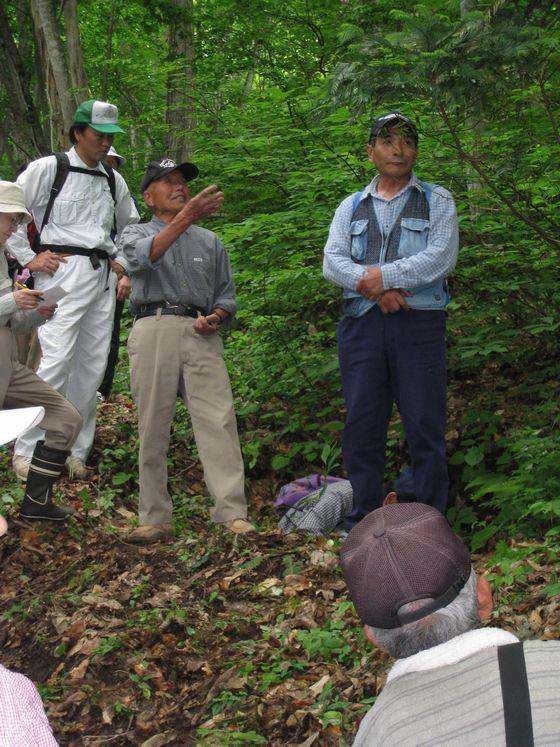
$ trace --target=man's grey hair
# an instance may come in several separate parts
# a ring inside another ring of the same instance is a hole
[[[478,608],[476,574],[472,568],[467,582],[456,598],[448,605],[418,620],[394,629],[382,629],[368,626],[380,647],[396,659],[404,658],[446,642],[459,635],[482,626]],[[419,610],[432,600],[425,599],[412,602],[400,607],[397,613],[405,613]]]

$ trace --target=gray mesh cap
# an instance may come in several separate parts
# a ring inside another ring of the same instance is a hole
[[[407,129],[414,138],[416,145],[418,145],[418,130],[415,124],[410,118],[398,111],[394,111],[383,115],[374,120],[370,133],[370,143],[386,128],[397,125]]]
[[[143,193],[149,186],[153,182],[174,171],[179,171],[184,177],[187,183],[200,174],[198,169],[193,163],[185,162],[178,164],[172,159],[165,157],[159,160],[150,161],[145,174],[140,185],[140,192]]]
[[[449,604],[459,593],[469,578],[471,570],[470,552],[454,533],[443,515],[433,507],[419,503],[404,503],[384,506],[372,512],[351,530],[341,549],[341,562],[345,580],[358,615],[364,624],[383,629],[394,629],[419,619]],[[423,599],[433,600],[419,610],[399,615],[398,611],[404,604]]]

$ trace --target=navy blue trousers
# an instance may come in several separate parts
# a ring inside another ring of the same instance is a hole
[[[446,405],[446,370],[445,335],[446,315],[444,311],[403,311],[384,315],[376,305],[361,318],[344,317],[339,326],[339,359],[347,414],[342,444],[344,464],[353,488],[353,510],[346,520],[346,528],[350,529],[367,514],[382,505],[386,454],[387,432],[394,402],[399,410],[409,448],[416,500],[432,505],[444,514],[448,497],[448,480],[445,439]]]

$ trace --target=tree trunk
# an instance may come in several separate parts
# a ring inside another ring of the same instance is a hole
[[[88,83],[84,65],[81,41],[78,22],[77,4],[77,0],[65,0],[64,5],[64,13],[70,76],[73,90],[74,105],[76,106],[89,98]]]
[[[109,66],[112,56],[112,51],[114,27],[115,18],[116,0],[112,0],[107,35],[107,44],[105,60],[103,71],[102,84],[102,97],[105,101],[107,97],[107,86]]]
[[[17,170],[21,164],[18,163],[14,160],[13,151],[10,144],[7,132],[8,124],[5,120],[0,129],[0,136],[2,143],[0,149],[0,159],[5,153],[12,173],[12,179],[15,180]]]
[[[46,134],[42,126],[40,116],[28,86],[29,77],[26,70],[18,48],[14,41],[4,7],[0,5],[0,57],[3,61],[5,74],[4,79],[11,101],[10,109],[14,120],[14,126],[12,140],[16,146],[27,159],[32,159],[45,154],[49,152],[48,141]]]
[[[137,146],[138,141],[136,127],[133,125],[131,125],[128,130],[130,141],[130,149],[131,153],[130,158],[133,171],[136,172],[138,169]]]
[[[32,27],[30,16],[28,0],[17,0],[15,11],[16,13],[17,44],[20,57],[24,62],[31,58],[33,46]]]
[[[477,176],[472,168],[466,165],[466,170],[467,190],[469,194],[469,210],[472,217],[477,217],[481,212],[481,208],[477,194],[482,188],[482,181]],[[482,119],[482,111],[480,111],[477,117],[472,115],[466,118],[467,125],[477,134],[477,141],[482,137],[484,130],[484,125]],[[476,6],[476,0],[461,0],[460,5],[461,18],[464,18]]]
[[[71,89],[69,76],[59,27],[51,0],[29,0],[35,29],[40,45],[42,60],[47,71],[47,93],[53,121],[53,138],[58,148],[64,148],[67,141],[67,133],[72,123],[75,109],[75,102]]]
[[[168,130],[165,143],[167,155],[179,162],[192,159],[194,152],[191,134],[196,125],[193,97],[195,80],[194,71],[194,32],[192,20],[193,10],[193,0],[170,0],[175,9],[168,34],[169,58],[175,61],[175,68],[169,73],[167,84],[167,104],[166,119]]]

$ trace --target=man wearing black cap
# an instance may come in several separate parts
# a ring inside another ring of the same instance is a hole
[[[140,441],[139,464],[139,527],[129,536],[132,542],[149,543],[172,535],[172,505],[167,489],[167,450],[177,394],[179,389],[191,416],[197,446],[209,491],[215,503],[210,515],[213,521],[236,533],[244,533],[254,530],[248,521],[244,485],[244,472],[229,380],[223,357],[223,346],[217,331],[221,324],[227,325],[236,311],[235,293],[228,257],[218,237],[212,232],[194,225],[194,221],[218,212],[224,196],[213,184],[191,199],[187,182],[197,176],[198,168],[190,163],[177,164],[170,159],[150,162],[140,187],[144,199],[154,216],[149,223],[128,227],[122,234],[121,245],[128,260],[132,284],[131,303],[135,321],[128,343],[132,393],[138,408]]]
[[[369,514],[349,534],[341,550],[341,563],[349,592],[368,639],[397,660],[390,672],[384,689],[362,721],[353,747],[416,747],[420,745],[438,745],[499,747],[560,744],[560,641],[528,641],[522,645],[512,633],[481,625],[493,610],[491,586],[471,568],[470,553],[437,510],[419,503],[387,505]]]
[[[336,210],[325,249],[324,276],[344,290],[343,318],[339,328],[339,357],[347,414],[343,439],[344,462],[354,492],[353,512],[345,520],[348,530],[382,503],[387,430],[394,401],[398,406],[409,446],[416,498],[445,512],[448,488],[445,442],[446,399],[445,308],[449,300],[446,281],[456,262],[458,246],[457,215],[452,197],[444,188],[419,180],[413,171],[418,152],[418,131],[412,120],[398,112],[391,112],[375,120],[367,147],[368,157],[380,172],[363,191],[347,197]]]

